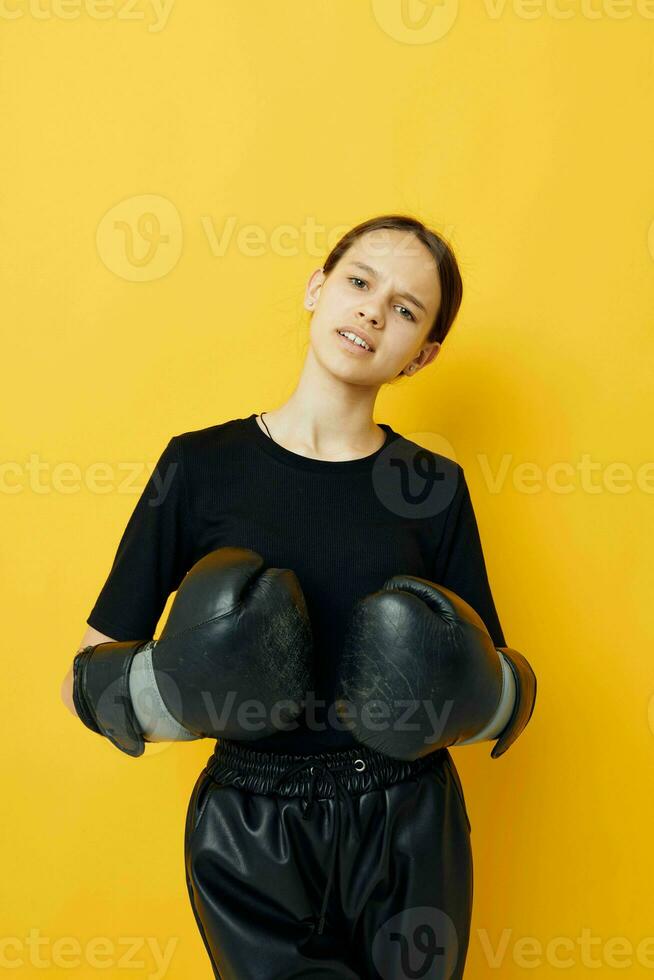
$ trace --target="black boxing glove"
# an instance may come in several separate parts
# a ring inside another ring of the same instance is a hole
[[[378,591],[360,600],[354,607],[347,628],[339,665],[335,706],[338,716],[358,741],[396,759],[413,760],[438,749],[472,740],[494,717],[502,697],[504,673],[500,657],[481,618],[471,606],[447,588],[413,576],[394,576]],[[495,759],[513,743],[530,719],[535,702],[536,678],[525,657],[509,648],[501,648],[515,679],[516,693],[513,711],[490,755]]]
[[[144,737],[129,694],[129,673],[134,656],[150,643],[152,667],[158,690],[168,712],[183,728],[199,737],[255,740],[285,727],[302,713],[306,692],[313,687],[311,627],[305,599],[295,573],[288,569],[264,568],[263,558],[247,548],[224,547],[207,554],[190,569],[179,586],[159,640],[108,642],[85,648],[73,660],[73,698],[78,714],[87,727],[109,738],[119,749],[135,757],[144,752]]]

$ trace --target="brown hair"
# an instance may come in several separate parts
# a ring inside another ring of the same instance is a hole
[[[427,342],[443,342],[453,323],[460,307],[462,298],[462,282],[456,259],[451,248],[442,236],[427,227],[420,221],[408,215],[396,214],[388,214],[369,219],[350,229],[337,243],[332,249],[322,267],[325,274],[329,274],[357,238],[369,232],[385,228],[411,232],[426,246],[433,256],[440,280],[442,298],[434,321],[426,337]]]

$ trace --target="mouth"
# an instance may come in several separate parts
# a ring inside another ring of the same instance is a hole
[[[355,331],[344,329],[339,329],[336,331],[345,347],[362,355],[369,355],[374,353],[374,348],[362,337]]]

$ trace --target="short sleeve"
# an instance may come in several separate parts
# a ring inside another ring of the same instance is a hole
[[[434,582],[454,592],[474,608],[484,623],[496,647],[507,646],[495,606],[490,587],[477,522],[463,468],[457,463],[457,487],[449,508],[436,556]]]
[[[170,593],[176,590],[191,564],[191,528],[188,514],[182,455],[178,436],[173,436],[161,455],[130,517],[117,549],[108,577],[87,620],[89,625],[117,640],[151,639]]]

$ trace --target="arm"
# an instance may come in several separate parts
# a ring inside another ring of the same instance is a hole
[[[536,677],[525,656],[507,646],[490,588],[477,522],[463,468],[442,458],[442,466],[457,468],[449,473],[456,487],[443,521],[433,562],[433,581],[412,576],[392,576],[378,592],[360,601],[355,607],[341,657],[341,687],[336,709],[340,714],[348,710],[348,700],[358,715],[348,726],[358,740],[394,757],[410,759],[443,746],[495,740],[490,756],[497,759],[517,739],[532,715],[536,694]],[[373,730],[366,720],[374,703],[379,701],[389,725],[375,717]],[[408,726],[397,709],[416,706]]]
[[[433,581],[449,589],[471,606],[480,617],[493,642],[501,664],[502,692],[495,714],[481,731],[461,744],[487,740],[497,740],[491,752],[491,758],[497,758],[512,744],[531,718],[536,695],[536,679],[533,669],[525,657],[517,651],[507,646],[491,592],[476,515],[463,469],[457,463],[457,486],[438,547]]]
[[[77,653],[73,662],[73,699],[78,715],[87,728],[109,739],[120,750],[134,757],[142,755],[147,734],[156,731],[149,741],[200,737],[256,739],[286,727],[301,714],[306,693],[312,683],[312,636],[308,609],[297,578],[290,569],[267,568],[262,557],[248,548],[222,547],[207,554],[190,569],[178,589],[160,638],[114,641],[87,646]],[[265,715],[253,720],[247,712],[252,705]]]
[[[104,645],[130,644],[139,648],[131,662],[124,661],[121,692],[133,702],[135,719],[147,741],[186,740],[193,736],[171,720],[155,685],[144,640],[135,641],[134,637],[152,637],[169,594],[175,590],[189,565],[193,539],[193,523],[186,505],[180,439],[174,436],[162,452],[155,468],[134,508],[118,546],[110,572],[87,620],[88,625],[75,659],[86,649]],[[73,663],[61,685],[62,700],[71,713],[87,724],[88,718],[81,717],[76,705],[75,668]]]

